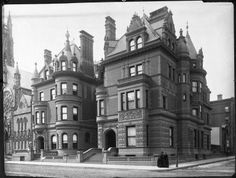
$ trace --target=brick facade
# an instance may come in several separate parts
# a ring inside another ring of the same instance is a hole
[[[197,54],[188,32],[184,37],[181,30],[179,38],[175,37],[175,29],[172,17],[172,13],[165,7],[151,12],[149,18],[146,14],[141,18],[135,14],[132,19],[126,33],[118,40],[115,39],[115,20],[110,17],[106,17],[105,27],[106,31],[104,48],[105,58],[97,67],[98,76],[100,77],[101,84],[96,87],[98,137],[98,148],[108,148],[112,140],[106,133],[107,129],[115,133],[116,138],[113,142],[119,150],[119,155],[151,155],[158,154],[162,151],[172,154],[178,153],[184,157],[195,157],[195,155],[201,156],[210,153],[209,143],[210,129],[209,125],[206,121],[206,115],[210,112],[209,99],[210,92],[207,86],[206,79],[206,71],[202,68],[203,58],[202,49]],[[192,91],[192,82],[197,81],[197,91]],[[198,114],[192,114],[195,107]],[[193,142],[195,136],[198,144]]]

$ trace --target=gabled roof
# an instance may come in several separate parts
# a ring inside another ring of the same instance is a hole
[[[188,32],[187,30],[186,38],[184,39],[186,39],[186,43],[189,51],[189,57],[192,59],[197,59],[197,53],[192,41]]]
[[[150,18],[145,14],[144,13],[142,19],[141,17],[142,25],[137,15],[134,15],[132,19],[131,20],[130,25],[128,28],[128,32],[134,28],[139,26],[143,26],[146,28],[146,32],[148,36],[146,43],[149,42],[162,38],[162,31],[163,33],[165,23],[167,23],[167,21],[172,21],[171,15],[172,15],[170,11],[169,13],[167,7],[165,7],[151,13],[150,14]],[[126,35],[124,34],[118,41],[113,51],[107,55],[107,57],[120,53],[125,52],[126,50]],[[137,22],[134,22],[135,18]],[[111,48],[110,42],[109,45]],[[171,20],[169,18],[170,16]]]

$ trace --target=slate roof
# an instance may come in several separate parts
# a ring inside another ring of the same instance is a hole
[[[185,36],[187,46],[189,51],[189,55],[191,59],[197,59],[197,53],[192,41],[188,32],[187,31],[186,38]]]

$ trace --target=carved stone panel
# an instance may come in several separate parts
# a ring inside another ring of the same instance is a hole
[[[133,110],[121,112],[119,114],[119,121],[124,121],[138,119],[142,118],[142,110],[140,109],[136,109],[138,110]]]

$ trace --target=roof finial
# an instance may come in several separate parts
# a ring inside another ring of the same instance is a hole
[[[19,74],[18,62],[16,62],[16,68],[15,73]]]
[[[67,29],[66,35],[65,35],[68,41],[69,41],[69,39],[70,35],[68,30]]]
[[[189,25],[188,27],[188,22],[187,20],[186,29],[186,33],[188,36],[188,31]]]
[[[181,27],[180,32],[180,36],[183,36],[183,31]]]

